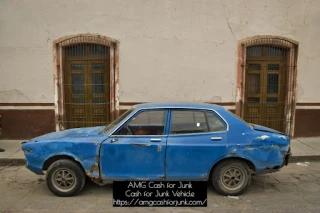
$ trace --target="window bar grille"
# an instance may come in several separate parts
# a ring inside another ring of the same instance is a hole
[[[61,43],[62,49],[63,79],[64,81],[60,83],[63,88],[64,94],[64,103],[65,117],[62,121],[62,125],[68,128],[99,126],[105,125],[110,122],[110,71],[110,51],[109,45],[106,40],[94,37],[81,37],[68,39]]]
[[[287,107],[287,97],[289,92],[292,92],[292,85],[288,84],[288,71],[291,70],[290,63],[288,63],[288,53],[290,44],[288,41],[270,38],[271,39],[257,39],[248,43],[246,47],[246,83],[244,106],[244,120],[250,123],[254,123],[266,126],[284,132],[286,124],[290,122],[285,114]]]

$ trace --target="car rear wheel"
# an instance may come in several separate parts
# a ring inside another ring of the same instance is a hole
[[[51,164],[47,171],[46,176],[47,185],[51,192],[58,196],[65,197],[73,196],[80,192],[83,188],[85,184],[85,175],[81,167],[74,161],[65,159],[55,161],[53,164]]]
[[[247,164],[243,161],[230,159],[222,162],[217,165],[212,174],[212,182],[214,187],[218,192],[219,193],[223,195],[239,195],[243,193],[251,182],[251,175],[250,170]]]

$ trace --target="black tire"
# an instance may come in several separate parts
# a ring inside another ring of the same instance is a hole
[[[227,195],[234,196],[242,194],[247,188],[250,185],[251,181],[251,175],[250,170],[248,166],[245,162],[240,160],[230,159],[231,160],[227,160],[220,162],[214,170],[211,177],[213,185],[217,192],[223,195]]]
[[[63,197],[68,197],[73,196],[80,192],[83,188],[85,184],[86,177],[84,172],[80,166],[74,161],[65,159],[60,159],[62,160],[58,160],[51,164],[47,171],[46,175],[46,179],[47,185],[51,192],[58,196]]]

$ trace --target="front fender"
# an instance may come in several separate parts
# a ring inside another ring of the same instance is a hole
[[[43,174],[42,169],[45,162],[51,158],[57,156],[65,156],[72,157],[76,161],[80,163],[87,175],[91,177],[99,177],[99,145],[91,142],[64,142],[60,141],[58,142],[29,142],[22,145],[23,150],[27,161],[27,167],[32,171],[37,174]]]

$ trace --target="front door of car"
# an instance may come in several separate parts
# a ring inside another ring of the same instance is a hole
[[[167,136],[164,134],[167,120],[167,110],[143,110],[145,111],[140,111],[131,118],[104,142],[102,144],[101,149],[100,165],[102,178],[106,180],[150,179],[159,180],[164,178],[165,170],[164,166]]]
[[[227,140],[227,124],[218,115],[211,111],[195,110],[171,110],[171,120],[170,133],[167,140],[166,165],[166,179],[169,180],[181,179],[190,180],[206,180],[208,177],[210,169],[215,162],[225,156],[227,149],[226,150]]]

